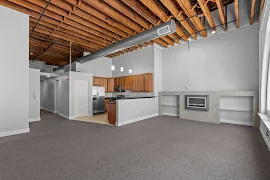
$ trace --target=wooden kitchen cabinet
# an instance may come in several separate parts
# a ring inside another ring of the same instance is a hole
[[[115,85],[120,85],[120,78],[118,77],[119,78],[114,78],[114,85],[117,86]]]
[[[126,90],[130,90],[133,91],[133,76],[126,76],[125,79],[125,86]]]
[[[137,75],[133,75],[132,78],[132,90],[135,92],[139,92],[139,83],[138,85],[139,80],[139,76]]]
[[[108,92],[114,92],[114,87],[115,81],[114,83],[114,78],[109,78],[107,79],[108,85]]]
[[[104,86],[105,88],[105,92],[114,92],[114,86],[119,85],[121,84],[123,90],[130,90],[134,92],[153,92],[153,74],[151,73],[147,73],[145,74],[135,75],[122,77],[112,78],[93,77],[93,86]]]
[[[107,112],[108,106],[108,102],[110,102],[110,100],[109,99],[105,99],[105,112]]]
[[[93,86],[100,86],[101,82],[101,78],[99,77],[97,77],[93,76]]]
[[[107,78],[100,78],[100,85],[98,86],[103,86],[105,88],[105,92],[108,92],[108,87]]]
[[[144,84],[145,84],[144,88],[144,92],[153,92],[153,74],[151,73],[146,73],[148,74],[144,74]]]
[[[139,80],[138,85],[139,83],[139,92],[145,92],[145,82],[144,75],[139,75],[138,79],[139,78],[138,82]]]
[[[125,90],[126,90],[125,77],[121,77],[119,78],[120,80],[119,79],[121,86],[122,84],[122,89]]]

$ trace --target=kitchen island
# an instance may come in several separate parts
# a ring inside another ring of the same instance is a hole
[[[159,115],[158,110],[158,97],[150,96],[146,96],[148,97],[127,97],[123,99],[119,99],[115,100],[116,104],[116,121],[115,126],[120,126],[124,125],[143,120],[153,117],[157,116]]]

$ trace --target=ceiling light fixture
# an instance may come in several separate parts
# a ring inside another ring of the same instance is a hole
[[[49,76],[51,75],[47,75],[47,78],[51,77]]]
[[[124,70],[123,66],[122,68],[121,66],[120,71],[123,72]]]
[[[190,37],[189,36],[187,40],[190,41]]]
[[[115,70],[115,66],[113,64],[111,67],[111,70]]]
[[[132,70],[130,68],[129,71],[130,75],[132,72]]]
[[[212,32],[212,34],[216,34],[216,30],[213,29]]]

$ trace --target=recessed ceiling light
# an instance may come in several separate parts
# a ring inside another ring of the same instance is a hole
[[[122,68],[121,66],[120,71],[123,72],[124,70],[123,66]]]
[[[130,68],[129,71],[130,75],[132,72],[132,70]]]
[[[113,64],[111,67],[111,70],[115,70],[115,66]]]

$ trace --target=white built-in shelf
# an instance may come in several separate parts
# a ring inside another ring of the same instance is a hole
[[[237,108],[239,109],[227,108],[220,108],[221,111],[233,111],[246,112],[253,113],[253,110],[249,109],[243,109]]]
[[[167,104],[163,104],[160,106],[166,106],[175,107],[179,107],[179,105],[178,105],[174,104],[176,105],[172,104],[171,105]]]
[[[269,130],[270,128],[270,116],[267,114],[258,113],[258,114],[260,118],[264,123]]]

